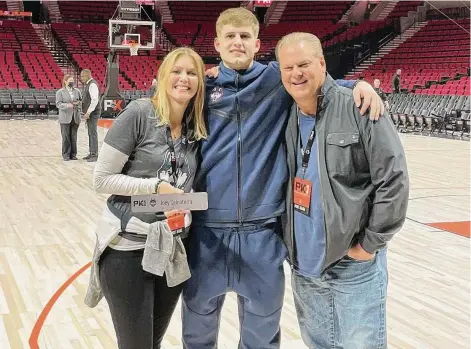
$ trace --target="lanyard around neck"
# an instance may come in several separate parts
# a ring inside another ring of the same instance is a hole
[[[178,177],[177,174],[177,170],[183,167],[185,157],[187,149],[187,126],[185,121],[181,128],[181,149],[180,153],[179,162],[177,166],[177,159],[175,151],[174,142],[172,138],[171,133],[170,126],[167,126],[166,130],[167,140],[167,144],[169,148],[172,171],[171,175],[174,181],[174,185],[176,185]]]
[[[302,158],[302,172],[303,178],[308,167],[310,157],[313,143],[316,136],[316,123],[314,126],[309,136],[305,149],[303,151],[302,137],[300,137],[300,142]],[[323,99],[324,95],[318,95],[317,100],[316,116],[317,118],[321,110],[321,106]],[[299,107],[297,110],[298,130],[300,129],[300,124]],[[317,119],[316,122],[317,124]]]

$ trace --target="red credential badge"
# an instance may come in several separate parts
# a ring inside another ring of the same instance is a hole
[[[312,185],[310,181],[302,179],[296,176],[294,180],[293,197],[293,202],[295,210],[309,216],[310,212],[310,205]]]
[[[168,225],[174,235],[178,235],[182,234],[185,226],[184,214],[178,214],[168,217]]]

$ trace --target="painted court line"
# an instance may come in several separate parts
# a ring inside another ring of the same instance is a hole
[[[114,119],[99,119],[97,125],[100,127],[108,129],[110,128],[112,124]]]
[[[426,223],[426,225],[446,231],[465,237],[470,238],[470,221],[462,221],[458,222],[444,222]]]
[[[31,349],[40,349],[39,346],[38,341],[41,330],[46,320],[48,315],[59,298],[70,285],[87,269],[91,266],[91,261],[81,268],[75,273],[58,289],[45,306],[39,316],[33,328],[28,342]],[[98,126],[106,129],[110,128],[113,122],[113,119],[98,119]]]
[[[48,302],[40,314],[31,332],[29,343],[31,349],[39,349],[38,340],[41,330],[49,313],[59,298],[70,285],[87,269],[91,266],[91,261],[81,268],[68,279],[55,293]],[[465,221],[461,222],[447,222],[425,223],[421,223],[435,228],[469,238],[470,238],[470,221]]]
[[[80,269],[67,280],[56,292],[51,298],[46,305],[40,314],[32,330],[29,340],[29,344],[31,349],[39,349],[38,340],[42,327],[49,313],[58,299],[70,284],[76,280],[85,270],[91,266],[91,262],[90,262],[84,266]]]

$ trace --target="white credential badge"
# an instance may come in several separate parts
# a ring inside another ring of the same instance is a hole
[[[194,193],[172,194],[161,194],[141,195],[131,196],[131,208],[132,212],[141,213],[147,213],[164,212],[174,210],[188,210],[192,211],[207,210],[208,206],[208,198],[206,192],[192,192]]]

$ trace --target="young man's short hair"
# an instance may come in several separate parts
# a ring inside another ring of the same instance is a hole
[[[252,27],[255,38],[258,38],[259,30],[259,23],[256,17],[253,13],[246,9],[241,7],[236,8],[231,8],[224,11],[220,14],[218,18],[216,24],[216,28],[217,34],[220,38],[223,26],[227,25],[231,25],[235,27],[239,27],[248,26]]]

